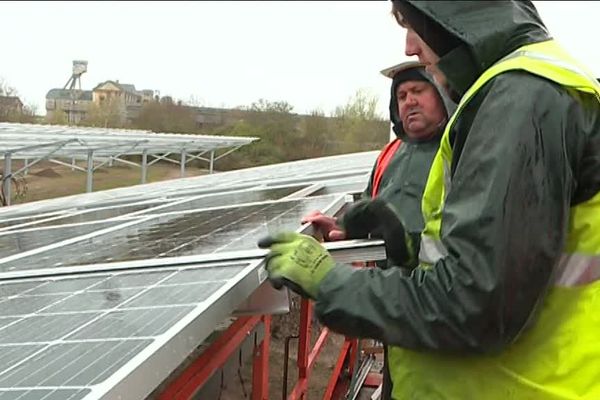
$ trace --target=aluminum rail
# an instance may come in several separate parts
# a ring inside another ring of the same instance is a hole
[[[257,249],[188,256],[170,257],[147,259],[122,262],[75,266],[51,268],[53,269],[23,270],[4,272],[0,274],[0,281],[35,278],[41,278],[104,272],[131,271],[162,267],[166,268],[175,266],[179,267],[189,265],[202,264],[214,262],[222,262],[226,263],[245,260],[255,260],[266,257],[268,250],[262,249]],[[357,239],[323,243],[324,247],[329,251],[336,262],[343,263],[348,263],[356,261],[372,261],[386,258],[385,248],[383,240],[365,239]]]

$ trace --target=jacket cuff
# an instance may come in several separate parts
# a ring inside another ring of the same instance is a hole
[[[353,268],[343,264],[336,264],[325,276],[321,282],[318,289],[316,298],[315,307],[316,311],[318,308],[322,298],[323,303],[327,303],[329,297],[328,293],[335,291],[341,286],[343,288],[343,283],[353,274]]]

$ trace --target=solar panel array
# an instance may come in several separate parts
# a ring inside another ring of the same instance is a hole
[[[343,206],[348,192],[361,192],[366,185],[377,151],[294,162],[59,198],[0,209],[0,399],[107,399],[122,398],[143,399],[173,371],[213,330],[216,325],[252,294],[265,278],[263,259],[255,256],[257,239],[266,234],[286,229],[299,230],[301,216],[316,208],[333,214]],[[237,259],[228,259],[227,254],[238,254]]]
[[[142,130],[133,130],[106,128],[97,128],[31,124],[9,123],[2,122],[0,126],[0,154],[13,153],[13,159],[20,158],[33,158],[47,155],[48,151],[45,147],[57,147],[54,156],[71,157],[87,157],[88,151],[92,149],[97,157],[108,156],[119,154],[141,154],[145,151],[151,154],[156,153],[186,150],[190,152],[207,151],[248,144],[259,139],[255,137],[245,137],[194,135],[163,133],[158,133]]]

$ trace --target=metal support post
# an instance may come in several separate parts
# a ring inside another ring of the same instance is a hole
[[[87,171],[86,188],[86,192],[88,193],[92,192],[93,184],[94,161],[94,151],[92,150],[88,150],[87,161]]]
[[[3,180],[2,182],[3,188],[3,192],[6,203],[7,206],[11,204],[11,189],[12,161],[12,157],[11,153],[5,153],[4,162]]]
[[[147,149],[144,149],[142,153],[142,157],[141,174],[141,182],[142,184],[146,183],[147,177]]]
[[[113,157],[111,156],[109,156],[108,165],[108,167],[112,167],[113,165]]]
[[[75,171],[76,162],[75,157],[72,157],[71,168],[72,171]]]
[[[342,377],[344,366],[351,350],[352,340],[346,339],[343,344],[340,352],[338,358],[334,367],[324,395],[323,396],[323,400],[330,400],[335,398],[336,394],[338,395],[343,392],[346,391],[348,384]]]
[[[211,174],[213,173],[214,165],[214,151],[213,149],[210,153],[209,166],[209,174]]]
[[[186,152],[184,149],[181,153],[180,167],[181,169],[180,175],[182,178],[185,177],[185,173],[186,157]]]
[[[310,372],[309,361],[310,346],[311,342],[312,318],[312,303],[306,299],[301,299],[300,316],[300,329],[299,327],[300,336],[298,344],[297,360],[298,374],[298,380],[288,399],[301,400],[305,400],[308,386],[308,381]]]
[[[26,157],[24,160],[24,165],[23,174],[24,176],[28,175],[28,160]]]
[[[264,337],[261,343],[255,343],[254,346],[253,369],[252,400],[268,400],[269,394],[269,364],[270,342],[270,337],[271,315],[264,315],[262,318],[265,332]]]

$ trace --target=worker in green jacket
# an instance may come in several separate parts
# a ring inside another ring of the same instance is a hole
[[[424,226],[421,210],[422,196],[433,159],[438,150],[443,128],[456,107],[442,89],[425,70],[423,64],[413,61],[408,61],[383,70],[382,75],[392,78],[389,109],[392,129],[396,137],[382,149],[373,167],[367,186],[362,194],[362,200],[350,206],[339,219],[325,215],[318,211],[314,211],[302,219],[303,223],[311,222],[324,239],[328,241],[347,239],[355,239],[379,236],[378,227],[362,218],[362,208],[369,203],[369,199],[378,197],[394,204],[412,238],[413,252],[418,251],[420,233]],[[388,398],[391,387],[391,378],[389,374],[387,348],[384,349],[383,389],[384,398]],[[377,268],[387,268],[394,265],[386,260],[377,260]],[[409,273],[412,266],[399,266],[404,273]]]
[[[418,247],[418,237],[424,226],[421,210],[422,197],[433,158],[437,152],[444,127],[456,106],[425,70],[423,65],[416,61],[402,62],[381,72],[392,79],[389,110],[392,129],[397,138],[387,144],[380,153],[373,167],[367,186],[362,194],[363,200],[379,197],[398,205],[397,209],[409,232],[416,238],[414,245]],[[325,240],[335,240],[365,238],[371,235],[377,236],[377,232],[373,232],[374,226],[361,220],[361,207],[366,202],[358,202],[347,210],[339,220],[316,211],[311,212],[302,219],[303,223],[311,222],[320,232]],[[378,266],[384,267],[386,263],[382,262]]]
[[[379,339],[388,344],[393,399],[524,399],[547,400],[600,399],[600,187],[600,86],[591,74],[552,39],[531,1],[393,1],[393,14],[407,32],[405,52],[426,64],[428,71],[460,101],[445,130],[426,185],[422,207],[425,223],[416,267],[408,278],[394,268],[361,270],[335,264],[328,253],[312,237],[285,232],[261,241],[258,245],[272,249],[266,260],[270,278],[314,299],[318,318],[333,330],[350,335]],[[365,209],[365,217],[376,219],[382,225],[388,254],[397,264],[414,263],[403,225],[389,203],[376,198]]]

